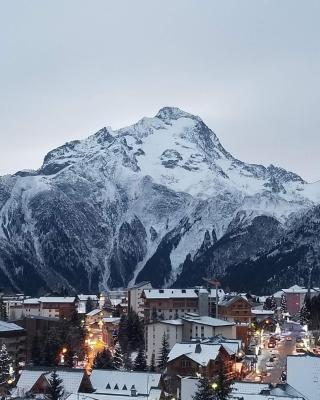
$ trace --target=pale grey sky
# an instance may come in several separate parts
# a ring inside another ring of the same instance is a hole
[[[200,116],[216,133],[228,151],[244,161],[282,166],[299,174],[309,181],[320,180],[319,156],[320,138],[320,1],[314,0],[229,0],[109,0],[0,0],[0,174],[12,173],[20,169],[40,167],[45,153],[69,140],[84,138],[106,125],[116,128],[130,124],[145,116],[152,116],[164,105],[177,106]]]

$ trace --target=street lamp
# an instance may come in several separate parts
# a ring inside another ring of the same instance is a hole
[[[216,390],[218,387],[218,385],[215,381],[213,384],[212,382],[212,386],[211,384],[213,390]]]

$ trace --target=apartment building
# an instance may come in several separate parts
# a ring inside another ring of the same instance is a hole
[[[5,344],[10,355],[12,359],[16,362],[21,362],[26,360],[26,331],[21,327],[13,323],[8,322],[0,321],[0,347]]]
[[[133,311],[137,313],[139,317],[143,317],[144,315],[144,300],[142,296],[143,291],[146,289],[152,289],[152,286],[150,282],[141,282],[128,289],[128,309]]]

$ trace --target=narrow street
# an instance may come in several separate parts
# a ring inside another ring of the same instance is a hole
[[[286,337],[282,337],[277,343],[276,347],[273,349],[268,349],[268,342],[266,339],[263,343],[262,353],[259,357],[257,368],[263,375],[262,381],[266,383],[279,383],[282,381],[280,379],[282,372],[286,370],[286,359],[288,355],[296,354],[295,349],[295,343],[296,345],[294,334],[289,336],[293,339],[288,341]],[[271,358],[274,358],[274,362],[269,363]]]

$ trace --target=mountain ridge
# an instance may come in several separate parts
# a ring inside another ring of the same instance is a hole
[[[320,203],[320,184],[309,184],[298,175],[279,167],[248,164],[236,159],[223,147],[215,133],[198,117],[174,107],[163,107],[154,118],[143,118],[133,125],[116,130],[106,127],[85,139],[71,141],[51,151],[45,156],[42,166],[36,171],[23,171],[0,177],[0,273],[10,290],[26,290],[23,280],[28,274],[39,277],[39,287],[45,291],[45,286],[64,286],[77,290],[97,290],[101,288],[126,286],[144,278],[151,277],[154,285],[174,285],[176,281],[192,286],[198,279],[188,282],[183,277],[197,264],[205,252],[207,265],[201,267],[204,274],[225,274],[225,268],[246,260],[256,252],[269,249],[287,230],[295,216],[302,215]],[[234,243],[229,239],[232,232],[244,232],[249,229],[248,244],[241,243],[238,235]],[[266,217],[263,221],[266,230],[270,231],[270,240],[266,240],[256,224],[260,217]],[[223,240],[228,242],[225,252],[234,255],[230,258],[215,253]],[[242,250],[240,259],[232,249],[237,241]],[[216,266],[217,259],[226,266]]]

